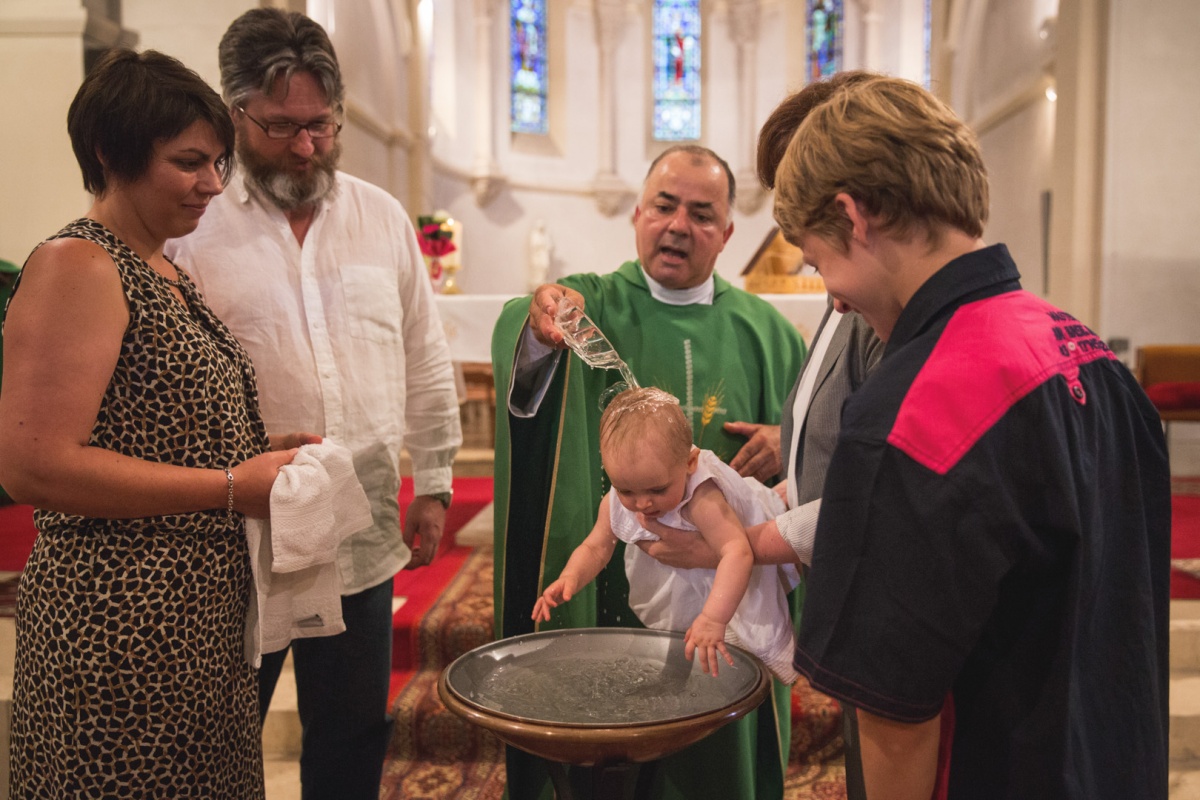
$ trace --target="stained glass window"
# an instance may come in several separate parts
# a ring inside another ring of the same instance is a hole
[[[926,89],[931,89],[932,25],[932,0],[925,0],[924,17],[924,51],[925,55],[924,64],[924,79],[923,84]]]
[[[513,132],[543,134],[548,133],[546,34],[546,0],[512,0],[510,8],[511,54],[511,128]]]
[[[701,54],[700,49],[701,33],[700,0],[656,0],[653,4],[653,47],[654,85],[653,138],[660,141],[698,140],[701,133]]]
[[[831,76],[842,69],[842,31],[844,18],[842,0],[808,0],[808,40],[809,50],[808,57],[810,81],[817,81]]]

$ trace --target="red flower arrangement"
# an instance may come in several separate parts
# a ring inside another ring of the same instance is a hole
[[[419,234],[418,238],[421,251],[424,255],[432,257],[441,257],[458,249],[452,240],[453,232],[449,224],[449,218],[429,215],[423,215],[418,218]]]

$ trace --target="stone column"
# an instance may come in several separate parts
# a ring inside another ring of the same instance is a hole
[[[766,195],[758,180],[755,167],[758,126],[755,99],[757,95],[757,47],[760,30],[761,7],[760,0],[729,0],[728,21],[730,36],[736,47],[736,83],[738,94],[738,160],[743,162],[736,172],[739,189],[736,202],[738,210],[747,215],[755,213],[761,206]]]
[[[475,62],[476,66],[475,87],[476,129],[475,162],[472,170],[471,187],[478,205],[485,206],[493,200],[505,183],[496,161],[495,133],[495,93],[492,51],[494,12],[497,3],[493,0],[475,0]]]
[[[617,90],[615,79],[615,55],[626,28],[626,0],[594,0],[594,16],[598,50],[599,107],[598,112],[598,166],[593,188],[598,209],[606,216],[614,216],[634,197],[635,191],[619,177],[616,171],[617,140],[616,136]]]
[[[863,15],[863,68],[870,71],[878,71],[882,70],[881,41],[881,35],[883,15],[879,9],[879,0],[859,0]]]
[[[88,18],[79,0],[5,0],[0,3],[0,104],[11,118],[0,126],[0,169],[6,189],[0,196],[0,257],[21,265],[37,243],[86,210],[89,203],[66,131],[67,109],[84,76],[84,33]]]
[[[1105,103],[1109,89],[1105,79],[1107,63],[1109,4],[1103,0],[1062,0],[1054,27],[1054,75],[1057,94],[1051,184],[1053,206],[1050,225],[1048,299],[1085,321],[1096,320],[1099,309],[1099,292],[1103,283],[1102,266],[1103,212],[1105,160]]]

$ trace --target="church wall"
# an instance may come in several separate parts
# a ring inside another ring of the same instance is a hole
[[[219,93],[220,89],[220,75],[218,61],[218,43],[231,21],[250,8],[259,5],[253,0],[206,0],[202,8],[195,3],[179,0],[121,0],[123,26],[139,34],[138,50],[156,49],[176,58],[198,73]]]
[[[1200,247],[1195,236],[1200,162],[1196,131],[1200,129],[1200,94],[1194,84],[1200,69],[1200,5],[1190,0],[1112,0],[1109,26],[1105,170],[1099,303],[1104,335],[1128,337],[1132,348],[1151,343],[1200,343],[1200,315],[1196,311],[1200,290]],[[1200,465],[1200,425],[1176,425],[1172,426],[1170,450],[1174,469],[1183,474],[1195,474]]]
[[[1045,267],[1050,218],[1043,216],[1043,196],[1051,187],[1056,105],[1045,92],[1053,86],[1054,42],[1051,28],[1058,4],[1044,0],[977,0],[957,9],[959,28],[950,32],[954,53],[950,99],[955,111],[976,131],[989,174],[990,218],[984,234],[987,243],[1005,242],[1019,267],[1025,288],[1045,296],[1049,293]]]
[[[924,0],[875,0],[874,4],[879,22],[877,26],[878,44],[874,49],[878,54],[873,56],[868,48],[863,48],[861,59],[854,56],[859,49],[857,41],[847,48],[847,64],[875,70],[923,84],[925,69],[924,34]],[[864,15],[857,14],[857,3],[846,2],[848,30],[863,30],[865,35],[870,24]],[[878,63],[871,63],[873,58],[878,58]]]
[[[497,54],[495,80],[499,88],[493,118],[498,150],[515,181],[583,188],[595,175],[598,143],[596,112],[599,104],[598,63],[591,9],[561,4],[552,5],[550,20],[552,40],[571,44],[553,48],[550,55],[551,129],[549,138],[508,132],[510,100],[507,93],[509,36],[500,24],[494,47]],[[625,62],[640,60],[641,56],[632,37],[628,37],[618,52],[618,71]],[[470,49],[458,53],[459,71],[471,63]],[[638,115],[642,110],[631,104],[621,109],[624,114]],[[469,151],[452,160],[470,164]],[[470,144],[470,127],[459,133]],[[434,143],[435,153],[443,142],[440,137]],[[438,58],[439,69],[444,62]]]
[[[704,72],[704,144],[722,156],[737,175],[749,165],[752,145],[744,145],[739,137],[740,121],[738,99],[741,88],[737,68],[738,51],[731,38],[728,14],[709,13],[705,19],[704,42],[706,46]],[[650,118],[649,79],[653,69],[649,45],[643,48],[643,77],[638,76],[637,81],[646,87],[645,107]],[[646,13],[636,39],[646,43],[650,37],[650,18]],[[660,147],[645,155],[651,156]]]
[[[496,34],[491,40],[494,56],[492,125],[497,168],[508,183],[490,203],[479,206],[466,183],[479,156],[477,103],[473,102],[474,3],[461,0],[441,6],[434,20],[433,93],[448,91],[442,71],[453,75],[458,97],[447,114],[447,103],[434,100],[432,153],[434,164],[432,208],[442,207],[464,223],[463,269],[458,282],[465,291],[481,293],[521,293],[527,289],[528,236],[536,221],[543,220],[554,245],[553,277],[580,271],[608,272],[635,255],[630,217],[635,197],[650,161],[665,145],[652,142],[648,130],[650,57],[648,3],[627,7],[612,64],[616,86],[617,118],[612,146],[615,172],[631,194],[612,217],[602,213],[589,193],[601,164],[603,140],[596,112],[603,100],[593,4],[550,0],[550,14],[561,14],[562,38],[549,44],[563,49],[566,63],[558,86],[551,70],[551,101],[565,104],[563,126],[539,145],[508,133],[508,33],[503,22],[507,4],[497,3]],[[726,12],[713,9],[704,20],[704,144],[718,151],[738,174],[753,167],[753,137],[747,137],[737,110],[739,89],[735,46],[731,40]],[[740,284],[739,273],[772,225],[769,201],[750,214],[734,213],[735,232],[718,263],[719,273]],[[759,124],[784,94],[787,77],[774,50],[755,48],[755,117]],[[767,3],[763,21],[778,20],[786,12],[781,4]],[[439,13],[452,6],[454,14]]]
[[[340,165],[343,170],[385,188],[407,206],[411,199],[410,148],[417,145],[410,103],[409,75],[414,49],[414,34],[410,20],[405,10],[387,0],[327,0],[309,11],[328,31],[337,53],[346,87],[346,109],[342,140],[344,150]]]
[[[1047,294],[1045,279],[1043,238],[1048,232],[1042,211],[1043,193],[1048,190],[1054,127],[1054,105],[1043,95],[997,124],[980,137],[980,143],[989,172],[990,218],[985,233],[987,243],[1005,243],[1017,264],[1024,287],[1043,296]]]
[[[1055,14],[1057,3],[1048,8],[1044,0],[1006,0],[987,4],[978,41],[980,46],[972,55],[976,65],[973,84],[969,86],[971,106],[963,110],[972,118],[985,113],[991,104],[1008,95],[1015,89],[1039,79],[1047,67],[1044,57],[1046,42],[1039,34],[1043,21]]]
[[[0,173],[3,177],[3,190],[0,194],[0,258],[21,265],[38,242],[60,229],[62,225],[87,211],[89,204],[66,132],[66,112],[83,76],[83,33],[85,17],[79,3],[68,0],[44,0],[40,2],[7,2],[0,2],[0,101],[14,118],[0,127]]]
[[[504,24],[506,4],[497,3],[490,44],[493,52],[491,80],[492,116],[486,121],[480,115],[474,2],[459,2],[440,5],[433,20],[432,89],[434,95],[431,148],[433,160],[432,197],[426,209],[409,209],[415,214],[444,209],[464,223],[463,269],[458,278],[460,288],[469,293],[516,294],[526,291],[528,235],[537,219],[543,220],[554,245],[554,274],[582,271],[610,271],[629,255],[632,240],[625,214],[607,218],[598,211],[589,191],[597,169],[599,139],[596,110],[599,106],[598,59],[592,9],[574,3],[551,3],[551,27],[561,26],[561,38],[551,44],[564,49],[562,70],[550,75],[551,103],[563,103],[566,113],[552,115],[553,126],[550,138],[513,135],[508,129],[508,31]],[[492,136],[485,144],[495,153],[497,170],[506,183],[489,203],[479,205],[468,182],[480,159],[479,127],[490,123]],[[644,57],[636,39],[627,32],[618,46],[614,63],[618,84],[625,83]],[[627,179],[621,164],[636,157],[627,141],[617,137],[617,172]],[[624,120],[641,118],[642,108],[623,99],[619,109]]]
[[[331,2],[326,1],[324,15],[312,15],[326,27],[337,53],[344,80],[355,102],[364,108],[370,115],[391,126],[404,123],[408,113],[407,68],[406,59],[412,47],[412,35],[406,15],[393,16],[392,5],[386,0],[362,0]]]
[[[1193,144],[1200,119],[1200,94],[1185,87],[1200,63],[1194,44],[1200,34],[1200,6],[1188,0],[1113,1],[1099,6],[1105,15],[1101,93],[1103,149],[1094,168],[1100,176],[1098,240],[1099,264],[1094,266],[1093,288],[1100,300],[1086,320],[1106,338],[1127,338],[1132,348],[1147,342],[1192,342],[1200,340],[1200,317],[1191,309],[1200,287],[1200,253],[1191,234],[1195,187],[1200,181],[1200,156]],[[1007,241],[1017,256],[1028,288],[1045,293],[1040,274],[1041,192],[1050,187],[1054,166],[1046,147],[1054,138],[1053,105],[1042,97],[1045,87],[1055,87],[1054,73],[1072,66],[1055,62],[1055,38],[1068,32],[1041,34],[1046,19],[1053,21],[1060,10],[1056,0],[975,0],[956,10],[962,21],[954,57],[952,105],[980,134],[993,188],[992,219],[986,238]],[[1052,215],[1070,214],[1066,197],[1053,200]],[[1071,142],[1060,142],[1056,153],[1071,152]],[[1087,134],[1087,128],[1075,128],[1074,134]]]
[[[1197,189],[1200,185],[1200,150],[1196,145],[1200,121],[1200,94],[1195,84],[1200,68],[1200,5],[1191,0],[1113,0],[1111,9],[1103,224],[1101,318],[1106,335],[1129,337],[1133,346],[1149,343],[1200,343],[1200,315],[1196,309],[1200,292],[1200,246],[1196,237]]]
[[[556,247],[551,277],[579,270],[609,270],[634,253],[629,201],[610,217],[600,211],[591,192],[601,157],[599,61],[595,27],[596,0],[551,0],[560,52],[551,67],[559,106],[551,142],[522,141],[508,133],[506,3],[492,2],[491,139],[485,142],[506,185],[490,204],[478,204],[468,183],[480,155],[475,0],[438,0],[430,32],[431,118],[425,121],[411,81],[421,30],[405,32],[396,15],[417,0],[333,0],[322,5],[335,11],[334,37],[344,63],[354,112],[344,132],[344,168],[392,190],[414,215],[444,207],[466,223],[462,285],[466,291],[512,293],[525,290],[528,233],[542,219]],[[1200,95],[1184,88],[1197,67],[1200,6],[1188,0],[1111,1],[1108,5],[1106,104],[1103,175],[1101,284],[1095,326],[1106,336],[1142,341],[1200,341],[1200,320],[1191,308],[1200,280],[1192,228],[1200,164],[1193,142],[1200,118]],[[1046,186],[1045,141],[1054,134],[1050,101],[1012,98],[1040,87],[1047,53],[1037,29],[1059,9],[1057,0],[963,0],[956,11],[971,35],[960,35],[953,56],[951,102],[973,124],[984,122],[981,138],[994,186],[989,240],[1004,239],[1014,248],[1031,289],[1040,290],[1040,196]],[[0,156],[8,190],[0,200],[0,257],[20,262],[36,242],[87,207],[65,131],[65,109],[82,76],[81,12],[75,0],[10,0],[0,5],[0,95],[7,107],[22,109],[23,124],[0,130]],[[201,13],[181,0],[124,0],[124,25],[140,36],[139,47],[155,47],[180,58],[217,86],[216,44],[226,25],[253,0],[212,0]],[[619,115],[613,147],[615,173],[635,192],[655,149],[648,139],[646,3],[629,3],[613,61]],[[725,1],[705,5],[706,142],[716,147],[739,173],[752,167],[753,144],[739,128],[736,56]],[[803,80],[803,22],[792,2],[763,0],[755,55],[754,130],[783,96]],[[918,0],[883,0],[867,5],[848,0],[848,35],[864,35],[864,7],[879,11],[878,69],[916,79],[911,39]],[[769,196],[756,212],[734,214],[736,231],[719,263],[720,274],[737,281],[738,273],[771,225]],[[75,26],[75,31],[50,35],[19,20],[37,17]],[[849,42],[846,66],[864,66],[865,47]]]
[[[507,182],[492,202],[480,206],[470,191],[469,178],[480,166],[479,116],[476,23],[478,5],[471,0],[449,0],[436,6],[432,30],[432,191],[426,212],[442,207],[464,223],[463,269],[458,282],[465,292],[514,293],[527,290],[528,233],[542,219],[554,244],[552,277],[579,271],[609,271],[635,255],[629,216],[633,208],[633,196],[612,217],[602,213],[588,193],[599,170],[605,143],[597,113],[603,102],[596,28],[596,3],[583,0],[550,0],[551,47],[563,54],[559,81],[551,62],[551,102],[566,110],[557,120],[552,110],[552,133],[546,138],[514,136],[508,132],[508,37],[505,2],[492,4],[491,137],[482,148],[494,153],[496,171]],[[768,0],[759,4],[760,16],[752,68],[740,79],[730,14],[735,13],[733,2],[704,3],[704,143],[723,155],[739,178],[739,198],[758,193],[753,174],[757,129],[782,97],[803,85],[804,43],[803,4]],[[611,146],[615,173],[632,194],[637,192],[651,159],[666,146],[652,141],[649,134],[651,57],[648,42],[649,2],[627,3],[613,58],[618,117]],[[920,81],[924,71],[922,0],[885,0],[881,13],[901,17],[904,23],[879,25],[881,70]],[[773,225],[769,195],[759,203],[734,212],[735,231],[718,262],[718,274],[740,285],[739,273]],[[862,11],[854,1],[846,3],[846,66],[863,68]],[[752,91],[754,123],[746,125],[738,103],[741,91]]]
[[[377,136],[357,126],[347,124],[340,135],[344,150],[339,165],[341,170],[369,181],[387,190],[407,206],[405,192],[407,175],[400,167],[400,158],[393,158],[394,150]]]
[[[647,166],[662,145],[651,142],[648,130],[648,2],[626,3],[623,32],[613,57],[618,116],[612,147],[614,171],[631,195],[612,217],[602,213],[590,193],[600,165],[602,141],[596,114],[601,98],[594,0],[550,0],[558,55],[551,65],[558,108],[550,141],[535,142],[508,134],[508,33],[504,21],[507,3],[492,1],[490,95],[492,102],[491,139],[480,139],[477,15],[482,4],[472,0],[447,0],[419,4],[434,11],[428,32],[431,116],[426,120],[410,85],[414,42],[421,43],[422,29],[405,30],[404,11],[419,5],[405,0],[309,0],[309,13],[329,27],[346,73],[349,99],[342,168],[388,188],[415,215],[444,207],[465,222],[463,287],[466,291],[511,293],[525,290],[527,235],[537,220],[544,220],[554,243],[558,275],[580,270],[609,270],[634,255],[629,216]],[[705,142],[724,155],[739,176],[743,198],[757,189],[751,179],[755,139],[759,125],[783,96],[800,85],[803,76],[804,32],[802,5],[778,0],[762,0],[757,42],[753,48],[752,124],[740,116],[737,48],[731,38],[730,1],[705,3]],[[216,44],[230,21],[255,3],[251,0],[214,0],[202,14],[180,0],[124,0],[126,26],[140,35],[139,47],[153,47],[178,56],[217,88]],[[734,213],[736,230],[717,266],[721,274],[733,281],[772,225],[769,195],[757,206]],[[497,174],[507,182],[491,205],[478,204],[468,182],[491,151]],[[847,66],[861,66],[861,45],[847,27]],[[61,146],[51,159],[77,185],[70,154]],[[846,25],[861,28],[861,12],[851,0]],[[65,103],[78,84],[79,73],[64,82]],[[885,14],[892,6],[918,0],[887,0]],[[476,270],[475,259],[485,257],[486,267]],[[57,118],[47,128],[62,130]],[[881,67],[898,74],[895,63]]]

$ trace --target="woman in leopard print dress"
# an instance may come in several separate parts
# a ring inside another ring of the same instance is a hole
[[[94,202],[88,214],[39,246],[26,263],[9,308],[0,414],[0,479],[17,500],[35,505],[39,535],[21,580],[17,602],[17,647],[12,724],[12,797],[262,798],[263,784],[256,676],[243,655],[243,631],[252,584],[241,515],[266,516],[274,476],[295,450],[273,450],[258,413],[253,369],[240,345],[204,304],[193,284],[162,255],[164,241],[193,231],[210,199],[220,192],[235,138],[229,115],[217,95],[195,74],[164,54],[113,51],[87,76],[67,115],[69,133]],[[292,433],[285,442],[293,448],[310,437]]]

